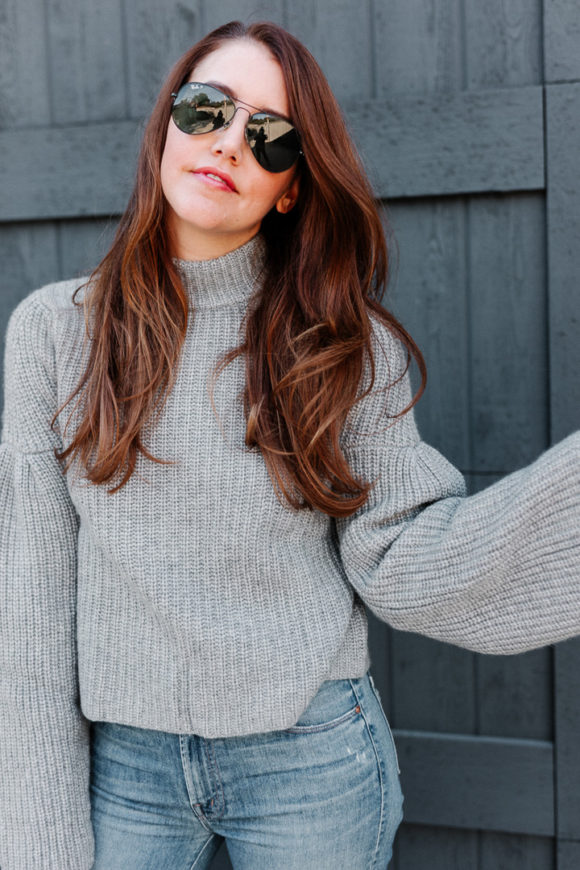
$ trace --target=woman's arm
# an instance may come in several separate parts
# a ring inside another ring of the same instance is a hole
[[[508,476],[482,492],[466,498],[463,477],[439,452],[420,441],[411,412],[385,430],[384,410],[400,411],[411,399],[407,377],[386,394],[372,394],[355,406],[345,448],[354,468],[364,479],[377,479],[366,506],[350,518],[337,521],[340,550],[347,577],[370,609],[381,619],[399,629],[413,631],[480,652],[500,654],[516,653],[580,634],[580,432],[570,436],[527,467]],[[378,383],[386,383],[402,365],[401,349],[382,327],[376,329],[387,358],[378,357]]]
[[[76,570],[77,516],[52,448],[59,445],[59,437],[50,431],[50,421],[57,407],[51,311],[33,293],[18,306],[10,320],[6,339],[5,398],[0,464],[0,864],[3,870],[87,870],[93,865],[93,838],[90,817],[88,723],[80,711],[76,656]]]

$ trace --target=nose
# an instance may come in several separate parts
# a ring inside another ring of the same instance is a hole
[[[246,145],[245,130],[247,119],[251,113],[244,106],[237,106],[233,117],[227,125],[222,127],[215,131],[215,139],[211,149],[212,153],[221,155],[231,160],[235,163],[239,163],[241,158],[243,149]]]

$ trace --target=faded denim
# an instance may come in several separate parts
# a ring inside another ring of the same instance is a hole
[[[296,724],[289,729],[238,737],[210,738],[97,722],[91,724],[91,806],[96,845],[95,870],[202,870],[209,867],[224,838],[234,870],[371,870],[385,870],[391,857],[394,836],[403,815],[397,756],[392,735],[372,679],[368,673],[362,678],[326,681]]]

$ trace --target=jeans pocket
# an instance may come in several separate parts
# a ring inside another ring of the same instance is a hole
[[[287,733],[310,733],[330,730],[348,721],[360,713],[360,708],[350,680],[330,680],[323,683],[314,697],[294,725],[283,730]]]

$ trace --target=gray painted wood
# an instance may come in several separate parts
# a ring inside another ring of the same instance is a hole
[[[24,137],[19,130],[0,131],[0,153],[4,154],[4,159],[0,165],[0,220],[9,221],[39,219],[54,217],[73,217],[118,214],[124,209],[132,186],[135,162],[140,140],[140,131],[135,121],[121,121],[65,127],[50,127],[31,130]]]
[[[542,0],[484,0],[463,0],[465,44],[464,48],[465,82],[467,88],[489,88],[531,85],[542,82]]]
[[[557,870],[577,870],[580,865],[580,843],[576,841],[559,840],[557,850]]]
[[[385,302],[409,330],[425,356],[428,369],[428,389],[416,407],[416,418],[423,438],[446,455],[455,464],[464,470],[470,466],[469,421],[468,315],[466,246],[463,198],[438,201],[420,200],[392,203],[390,216],[398,250],[398,264],[396,274]]]
[[[309,48],[322,68],[338,100],[351,100],[357,103],[373,96],[373,55],[370,41],[372,29],[371,0],[360,0],[354,11],[351,0],[319,0],[315,4],[309,0],[292,0],[287,9],[288,28]]]
[[[453,96],[434,103],[418,100],[398,104],[382,101],[366,101],[345,106],[352,131],[365,158],[378,196],[415,196],[485,190],[537,189],[543,186],[543,158],[541,88],[528,88]],[[139,123],[126,121],[27,130],[26,137],[14,129],[0,132],[0,150],[5,156],[0,171],[0,221],[113,214],[123,210],[131,182],[141,131]],[[151,93],[137,102],[153,99]]]
[[[535,459],[548,444],[548,359],[545,287],[545,225],[543,197],[536,194],[517,195],[486,195],[472,198],[469,203],[469,278],[471,438],[470,470],[477,473],[486,472],[502,473],[514,470]]]
[[[45,24],[44,5],[34,0],[3,0],[0,11],[0,129],[29,126],[34,124],[45,125],[50,123],[50,112],[51,96],[48,72],[48,55],[45,37]]]
[[[553,747],[550,742],[514,740],[460,735],[437,735],[416,731],[394,730],[402,774],[401,779],[405,798],[405,818],[408,822],[470,829],[553,836],[555,828],[553,778],[554,774]]]
[[[65,278],[88,275],[98,264],[110,247],[117,224],[116,220],[107,220],[90,219],[86,220],[60,221],[58,227],[58,246],[61,275]]]
[[[392,690],[395,698],[392,721],[396,729],[412,729],[427,732],[450,732],[471,734],[475,727],[475,699],[473,678],[474,658],[472,653],[416,635],[394,631],[392,639]]]
[[[262,20],[270,20],[285,25],[285,13],[283,0],[220,0],[220,2],[212,2],[212,0],[203,0],[203,31],[207,32],[233,20],[239,20],[247,22]]]
[[[552,648],[544,648],[513,656],[476,656],[476,677],[478,704],[478,731],[483,735],[553,741],[553,671]]]
[[[450,830],[423,825],[405,824],[398,834],[394,852],[395,856],[395,870],[480,870],[478,859],[478,833],[462,830]]]
[[[578,749],[578,737],[580,730],[580,637],[557,645],[554,652],[555,710],[555,748],[556,782],[558,809],[557,821],[559,837],[568,840],[576,840],[580,850],[580,753]]]
[[[480,837],[480,865],[478,870],[555,870],[555,862],[553,841],[549,838],[533,836],[509,835],[494,833],[486,833]]]
[[[456,91],[462,87],[463,67],[461,4],[456,0],[433,0],[429,3],[419,0],[391,0],[376,3],[373,24],[373,45],[376,58],[376,97],[391,99],[396,96],[420,95]]]
[[[4,345],[5,331],[9,316],[20,300],[34,290],[57,277],[59,269],[57,235],[56,228],[50,223],[39,223],[26,225],[15,224],[8,226],[0,224],[0,384],[2,382],[4,359]]]
[[[125,82],[123,52],[123,34],[121,0],[101,0],[97,3],[79,3],[75,0],[48,0],[45,4],[49,53],[49,73],[51,88],[51,112],[53,124],[65,124],[125,118]]]
[[[37,223],[29,224],[15,224],[8,226],[0,226],[0,313],[3,325],[15,305],[28,293],[40,286],[58,277],[58,257],[57,234],[55,226],[51,223]]]
[[[572,81],[580,78],[580,4],[575,0],[544,0],[544,42],[545,76],[546,82],[553,82]]]
[[[556,441],[580,426],[580,380],[577,375],[580,370],[580,295],[578,291],[578,277],[580,272],[580,177],[580,83],[546,86],[547,132],[547,231],[549,298],[551,406],[551,439]]]
[[[377,195],[391,198],[482,191],[540,189],[544,186],[542,90],[539,86],[441,95],[430,98],[410,97],[402,101],[370,101],[366,103],[345,103],[345,110],[352,133],[361,150]]]

